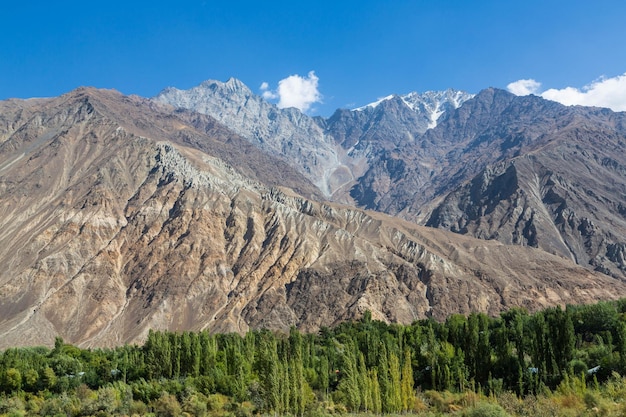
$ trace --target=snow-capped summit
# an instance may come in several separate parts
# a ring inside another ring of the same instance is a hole
[[[353,109],[353,111],[364,111],[369,108],[376,108],[379,104],[383,102],[391,99],[397,95],[393,94],[392,94],[385,97],[381,98],[376,101],[360,107]]]
[[[437,120],[445,111],[458,108],[466,101],[475,96],[469,93],[452,89],[448,89],[444,91],[428,91],[424,93],[412,92],[405,95],[390,95],[371,103],[352,110],[361,112],[375,109],[382,103],[391,100],[395,97],[399,97],[409,108],[415,112],[425,116],[429,121],[428,128],[434,128],[437,124]]]

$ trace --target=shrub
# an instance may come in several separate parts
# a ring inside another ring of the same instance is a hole
[[[561,408],[576,409],[580,408],[582,403],[580,398],[578,395],[572,393],[566,394],[556,397]]]
[[[211,394],[213,395],[208,395],[207,400],[207,407],[209,411],[219,412],[224,410],[229,403],[229,398],[224,395],[220,394]]]
[[[482,402],[464,411],[462,415],[465,417],[508,417],[510,416],[500,405],[484,402]]]
[[[589,409],[600,406],[600,401],[598,397],[593,393],[588,391],[584,395],[584,402],[587,408]]]
[[[530,395],[524,398],[522,406],[518,415],[532,417],[553,417],[561,414],[562,407],[550,398],[542,396],[538,397]]]
[[[569,363],[570,373],[575,376],[578,376],[582,374],[587,372],[588,368],[587,364],[583,361],[579,359],[574,359]]]
[[[457,407],[455,407],[455,396],[447,390],[442,392],[431,390],[427,390],[429,391],[425,391],[424,396],[427,399],[428,403],[438,411],[443,412],[457,411]]]
[[[131,404],[129,410],[130,415],[137,415],[142,416],[147,414],[148,410],[148,408],[146,404],[140,401],[134,400]]]
[[[497,397],[497,401],[500,406],[508,413],[512,415],[517,415],[523,412],[524,405],[523,401],[514,393],[509,391],[503,393]]]
[[[4,397],[0,397],[0,413],[3,415],[26,415],[26,408],[24,402],[18,397],[13,397],[6,398]]]
[[[153,407],[156,417],[179,417],[182,411],[181,407],[178,401],[175,396],[166,392],[163,392],[159,399],[154,402]]]
[[[604,390],[605,393],[608,398],[614,401],[620,401],[626,397],[626,379],[616,372],[613,372],[609,380],[605,383]]]
[[[207,405],[206,398],[200,393],[195,393],[186,397],[183,402],[183,410],[188,413],[194,416],[205,416],[207,413]]]

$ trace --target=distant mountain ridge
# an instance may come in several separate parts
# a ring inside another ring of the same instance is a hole
[[[301,117],[309,125],[318,125],[303,136],[309,153],[298,152],[298,158],[274,146],[275,152],[320,187],[327,198],[394,215],[422,224],[509,243],[536,246],[568,257],[583,265],[619,277],[626,275],[622,252],[626,244],[626,229],[623,224],[626,203],[621,185],[626,182],[621,167],[626,165],[624,114],[604,109],[566,106],[534,96],[519,97],[498,89],[486,89],[475,95],[452,90],[420,94],[392,95],[354,110],[339,109],[328,119]],[[505,184],[504,177],[494,184],[483,183],[496,172],[521,173],[520,169],[540,169],[538,164],[522,164],[520,158],[542,160],[540,172],[523,174],[529,177],[559,174],[558,184],[567,183],[570,191],[555,197],[556,188],[549,186],[516,191],[499,189]],[[548,208],[550,198],[563,199],[565,205],[577,219],[572,231],[567,231],[562,222],[563,209]],[[537,196],[523,208],[492,198],[520,193]],[[221,119],[226,124],[237,124],[238,117],[255,111],[246,101],[238,100],[239,114]],[[461,197],[470,184],[483,184],[480,189],[490,190],[491,196],[480,196],[475,189],[470,196]],[[324,165],[322,176],[306,167]],[[586,222],[593,224],[594,238],[587,236]],[[497,220],[492,216],[501,210],[509,214]],[[586,182],[588,186],[582,196],[577,190]],[[197,109],[197,105],[170,102],[175,105],[183,105]],[[609,187],[602,181],[608,178],[613,185]],[[592,197],[602,189],[602,198]],[[499,208],[502,204],[513,205],[507,209]],[[517,215],[516,226],[509,225]],[[286,126],[294,126],[286,117]],[[488,208],[479,208],[490,200]],[[241,135],[249,137],[249,130]]]
[[[501,90],[487,89],[466,102],[458,109],[445,115],[436,128],[426,131],[419,141],[419,147],[409,144],[387,152],[360,180],[353,192],[356,201],[367,207],[403,217],[420,223],[486,239],[496,239],[506,243],[533,246],[568,257],[580,264],[623,279],[626,275],[622,252],[626,242],[626,173],[626,113],[616,113],[606,109],[575,106],[569,107],[534,96],[518,97]]]
[[[442,114],[457,107],[473,95],[451,89],[443,92],[412,93],[402,96],[393,96],[376,104],[372,104],[355,111],[340,110],[328,119],[310,117],[293,108],[280,109],[254,93],[239,80],[232,78],[225,82],[210,80],[188,90],[180,90],[170,87],[158,94],[153,100],[163,103],[209,115],[224,124],[262,149],[275,155],[283,157],[318,187],[324,195],[337,201],[352,202],[349,191],[356,181],[370,166],[370,161],[384,145],[377,137],[383,134],[390,138],[404,137],[411,140],[433,126]],[[342,132],[347,128],[353,136],[347,141],[342,138]],[[388,121],[391,107],[396,107],[393,117]],[[391,127],[391,132],[380,131],[383,126]]]

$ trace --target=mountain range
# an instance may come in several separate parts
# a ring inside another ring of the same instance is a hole
[[[445,319],[449,314],[481,311],[492,315],[516,305],[531,310],[558,304],[587,302],[626,295],[624,254],[626,223],[626,114],[598,108],[568,107],[533,96],[518,97],[498,89],[486,89],[475,95],[454,91],[390,96],[358,109],[336,111],[330,118],[310,117],[295,109],[280,109],[258,96],[237,79],[209,81],[187,91],[168,88],[152,99],[123,95],[115,91],[80,88],[57,98],[2,101],[0,110],[0,348],[18,344],[51,344],[57,335],[82,346],[106,346],[143,340],[149,329],[238,331],[261,327],[286,331],[291,325],[309,331],[359,317],[368,309],[376,320],[406,323],[423,318]]]
[[[259,146],[284,159],[318,186],[322,193],[332,200],[382,212],[414,222],[484,239],[496,239],[508,244],[528,245],[567,257],[577,263],[622,279],[625,271],[624,254],[626,243],[626,184],[624,180],[626,127],[626,114],[606,109],[564,105],[534,96],[518,97],[502,90],[486,89],[475,96],[454,90],[421,94],[393,95],[355,110],[339,110],[328,119],[303,117],[294,125],[289,117],[266,119],[279,120],[283,131],[297,131],[297,126],[319,126],[320,130],[308,129],[311,145],[307,149],[319,149],[320,153],[308,161],[324,160],[328,149],[342,157],[323,169],[332,174],[325,177],[298,160],[288,149],[267,145],[277,138],[271,134],[258,139]],[[248,113],[259,114],[254,106],[248,106],[250,90],[241,84],[230,94],[229,113],[219,106],[222,95],[207,92],[227,90],[235,81],[224,83],[209,81],[189,91],[167,89],[154,99],[210,115],[252,141],[253,133],[241,126],[240,119],[251,119]],[[269,109],[288,114],[296,109],[280,110],[265,102]],[[205,105],[211,96],[215,106]]]

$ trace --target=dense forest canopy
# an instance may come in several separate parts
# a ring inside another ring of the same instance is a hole
[[[145,406],[145,412],[169,406],[180,407],[195,398],[201,414],[227,403],[240,412],[302,415],[322,405],[336,411],[387,413],[416,411],[419,392],[472,392],[490,396],[510,391],[521,398],[553,391],[576,382],[599,384],[626,373],[626,299],[614,302],[602,302],[594,305],[557,307],[531,314],[521,309],[512,309],[495,318],[480,314],[450,316],[444,323],[424,319],[407,326],[374,321],[368,311],[360,321],[323,329],[317,334],[303,334],[293,329],[286,335],[258,329],[244,335],[201,332],[150,332],[143,346],[128,345],[110,349],[81,349],[57,339],[54,347],[21,347],[8,349],[0,354],[0,389],[3,393],[0,414],[9,410],[11,401],[21,401],[23,411],[34,415],[48,412],[44,405],[56,404],[56,410],[66,415],[90,415],[98,412],[131,414],[131,408]],[[73,413],[63,409],[62,398],[74,398]]]

